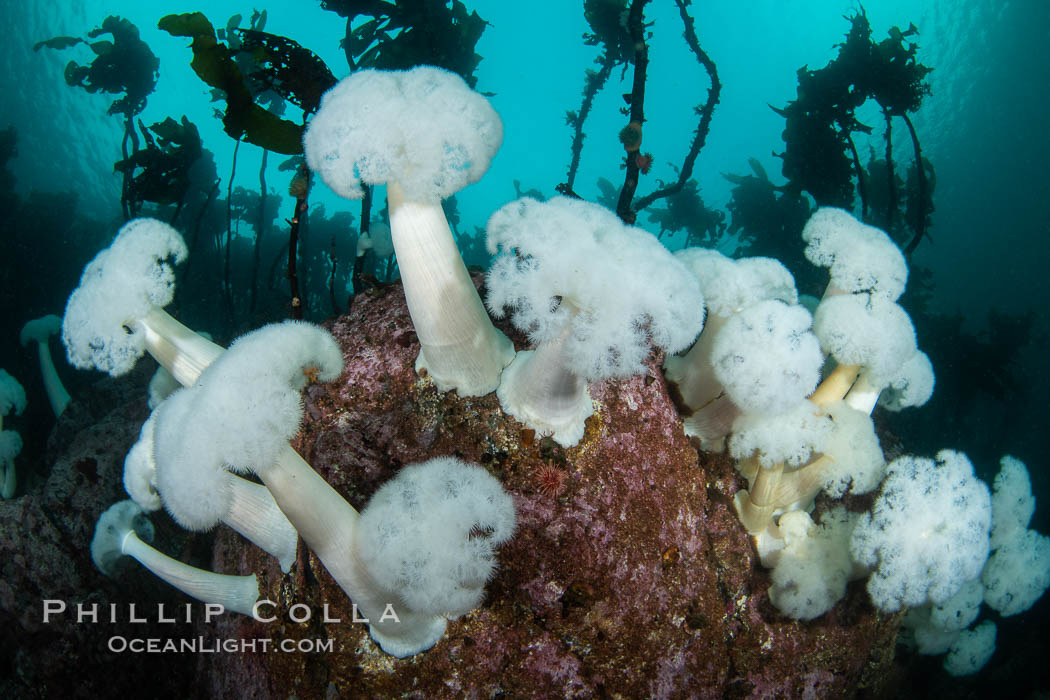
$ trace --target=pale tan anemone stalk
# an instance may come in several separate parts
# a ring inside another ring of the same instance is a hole
[[[818,386],[809,399],[818,406],[823,407],[841,400],[848,394],[856,382],[862,369],[861,365],[847,365],[841,364],[836,366]]]
[[[224,351],[223,347],[205,338],[184,325],[161,308],[153,308],[145,317],[136,321],[136,326],[144,334],[146,351],[183,386],[189,386],[196,382],[203,370],[218,358]]]
[[[221,518],[222,523],[232,528],[261,549],[277,559],[282,571],[287,574],[295,560],[299,534],[278,507],[272,495],[266,487],[231,473],[228,482],[230,493],[229,509]],[[157,489],[154,431],[158,409],[144,423],[138,440],[125,457],[123,479],[125,490],[140,507],[147,511],[157,511],[164,505]]]
[[[848,211],[832,208],[820,208],[807,223],[802,235],[807,244],[805,255],[814,264],[829,269],[830,277],[821,302],[836,296],[851,294],[867,294],[893,302],[903,293],[908,275],[907,264],[904,256],[886,233],[857,220]],[[871,384],[863,373],[863,366],[842,364],[835,367],[810,399],[822,407],[843,399],[853,408],[870,414],[878,400],[881,389]]]
[[[768,299],[777,299],[793,305],[798,299],[792,275],[780,262],[767,258],[745,258],[733,260],[713,250],[693,248],[676,251],[675,256],[688,266],[700,282],[706,302],[707,313],[703,329],[692,348],[682,356],[669,356],[664,360],[665,375],[669,383],[675,386],[680,400],[686,434],[700,438],[703,450],[722,451],[725,439],[741,411],[728,396],[723,385],[715,376],[711,360],[712,351],[721,330],[732,317],[752,305]]]
[[[750,482],[750,489],[738,491],[734,498],[734,504],[741,522],[749,533],[756,534],[766,529],[772,521],[773,516],[780,503],[778,489],[784,475],[784,465],[782,461],[778,461],[768,466],[761,466],[755,457],[746,459],[747,464],[739,464],[738,468]]]
[[[293,564],[297,547],[298,533],[269,490],[237,475],[231,474],[230,482],[231,492],[230,509],[223,522],[276,558],[283,572],[287,573]],[[162,309],[154,308],[142,319],[136,322],[136,326],[144,334],[146,351],[183,386],[193,386],[203,371],[225,351],[223,347],[203,337],[184,325]]]
[[[907,277],[906,261],[897,247],[884,232],[859,222],[848,211],[832,208],[820,208],[807,223],[801,236],[808,244],[804,255],[815,265],[828,268],[831,275],[822,297],[821,304],[836,297],[855,294],[879,298],[892,304],[904,290]],[[749,532],[755,535],[765,532],[777,510],[792,507],[808,507],[823,487],[825,472],[833,461],[829,455],[817,455],[800,469],[784,472],[782,465],[750,471],[754,473],[750,496],[746,490],[737,495],[737,508]],[[873,384],[864,364],[838,363],[808,398],[822,414],[830,405],[843,400],[853,409],[871,415],[883,389]]]
[[[740,412],[726,394],[724,388],[712,371],[695,371],[696,367],[711,368],[710,358],[715,339],[730,317],[709,312],[700,336],[689,351],[680,356],[669,355],[665,358],[664,367],[667,381],[677,387],[678,394],[691,412],[682,416],[687,435],[699,437],[703,448],[718,451],[722,449],[724,436],[730,432],[733,422]]]
[[[304,155],[309,166],[337,195],[350,199],[362,198],[365,185],[386,185],[392,241],[412,321],[421,346],[416,368],[427,373],[441,391],[455,390],[462,396],[484,395],[497,389],[502,369],[514,358],[513,345],[493,325],[463,262],[440,202],[482,177],[502,142],[502,121],[485,97],[471,89],[459,75],[431,66],[417,66],[406,71],[359,70],[339,82],[325,94],[304,135]]]
[[[219,574],[193,567],[160,552],[145,542],[136,532],[136,527],[147,540],[152,540],[153,529],[141,508],[134,501],[126,500],[115,504],[99,516],[90,548],[93,561],[102,573],[112,577],[121,556],[130,556],[158,577],[189,596],[211,605],[221,605],[224,609],[251,616],[259,595],[257,579],[254,574],[244,576]]]
[[[488,394],[497,388],[502,370],[514,357],[513,345],[492,323],[461,257],[440,202],[425,202],[408,199],[398,182],[388,182],[387,189],[391,233],[408,307],[421,348],[415,367],[418,373],[425,370],[441,391],[455,390],[465,396]]]
[[[823,486],[824,470],[831,458],[821,455],[796,470],[786,470],[784,462],[779,460],[763,465],[755,453],[737,462],[737,470],[748,482],[750,488],[739,490],[734,497],[734,505],[740,519],[748,533],[757,536],[771,526],[777,513],[798,504],[811,502]],[[814,405],[814,412],[819,413],[821,409]]]
[[[824,487],[828,469],[834,464],[836,458],[827,454],[816,454],[808,463],[796,469],[785,469],[784,463],[779,460],[763,467],[755,456],[738,462],[738,470],[749,482],[749,490],[738,491],[735,497],[736,510],[747,531],[754,536],[759,536],[772,526],[776,514],[786,510],[809,509],[817,496]],[[814,405],[814,415],[822,415],[824,407]]]
[[[359,560],[355,549],[352,545],[360,514],[292,448],[287,445],[281,449],[275,462],[257,472],[265,485],[274,495],[281,509],[295,525],[304,541],[323,564],[334,580],[351,599],[363,617],[368,619],[371,635],[386,653],[402,658],[430,649],[444,634],[448,622],[443,616],[412,611],[395,592],[387,591],[380,587]]]
[[[563,299],[561,303],[569,310],[569,317],[563,320],[563,329],[557,337],[539,344],[535,350],[519,352],[513,362],[505,370],[497,394],[504,410],[543,435],[548,434],[563,447],[570,447],[579,443],[585,433],[586,421],[594,412],[587,381],[566,366],[565,345],[572,332],[572,319],[578,312],[570,300]]]
[[[279,507],[335,581],[368,620],[372,636],[386,652],[402,658],[429,649],[444,634],[446,619],[440,615],[412,610],[397,593],[380,587],[362,564],[353,544],[360,514],[285,441],[278,439],[259,441],[252,437],[241,437],[208,452],[189,451],[206,469],[251,468],[270,492]],[[266,430],[271,435],[296,434],[302,417],[300,393],[307,380],[334,381],[342,371],[343,356],[331,334],[308,324],[288,322],[261,328],[238,339],[203,375],[190,391],[193,404],[181,414],[182,418],[161,414],[156,432],[176,430],[192,445],[204,433],[223,431],[230,415],[248,436]],[[178,421],[169,426],[167,419]]]
[[[38,357],[45,389],[50,404],[56,417],[61,416],[68,405],[70,400],[70,396],[60,380],[52,358],[49,346],[49,335],[59,333],[61,329],[61,317],[51,314],[27,322],[20,333],[20,342],[23,347],[34,341],[37,343]]]

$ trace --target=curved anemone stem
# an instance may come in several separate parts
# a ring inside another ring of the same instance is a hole
[[[425,369],[441,391],[454,389],[462,396],[484,395],[496,390],[502,370],[514,357],[513,345],[492,323],[459,253],[440,202],[421,202],[408,200],[397,182],[389,182],[387,188],[391,233],[409,311],[421,348],[416,363],[417,371]]]
[[[785,473],[777,487],[774,498],[778,508],[787,509],[798,507],[804,509],[811,507],[816,497],[824,486],[825,470],[834,460],[829,455],[820,455],[802,467]]]
[[[22,448],[22,441],[20,435],[14,431],[3,431],[3,415],[0,413],[0,499],[7,500],[14,497],[17,485],[17,473],[14,459],[20,452]]]
[[[268,489],[231,473],[230,485],[232,498],[230,510],[221,521],[277,559],[282,571],[287,574],[295,558],[298,538],[295,528],[281,511]],[[156,307],[136,323],[144,334],[147,352],[183,386],[193,386],[203,371],[225,351],[223,347],[194,332],[163,310]]]
[[[521,351],[505,372],[497,393],[503,409],[529,427],[542,434],[549,434],[563,447],[570,447],[578,443],[584,434],[586,419],[594,413],[586,381],[568,368],[565,359],[565,345],[572,331],[571,318],[566,320],[562,331],[557,338],[540,344],[535,351]]]
[[[808,399],[819,406],[823,407],[843,399],[855,384],[862,368],[858,365],[848,365],[838,364],[818,386]]]
[[[129,529],[122,539],[120,548],[122,553],[132,557],[157,576],[179,590],[202,602],[222,605],[224,609],[251,616],[258,597],[258,584],[255,574],[244,576],[219,574],[190,566],[164,554],[142,541],[133,529]]]
[[[772,522],[773,513],[778,507],[777,492],[784,470],[783,462],[778,461],[768,466],[761,466],[753,480],[750,491],[739,491],[735,497],[735,504],[740,520],[750,534],[758,534],[765,530]]]
[[[698,339],[684,355],[667,357],[664,362],[666,381],[676,384],[679,393],[688,408],[694,413],[702,409],[713,401],[722,393],[724,388],[714,375],[711,366],[711,350],[718,332],[728,321],[727,317],[709,313]]]
[[[714,452],[723,452],[725,443],[725,438],[731,431],[733,423],[740,414],[740,410],[726,394],[720,394],[691,415],[685,417],[683,422],[686,435],[696,437],[700,439],[702,450]]]
[[[848,365],[838,364],[819,385],[809,399],[822,407],[843,399],[857,380],[862,368],[858,365]],[[829,281],[822,296],[821,301],[834,297],[851,293]]]
[[[279,507],[296,527],[303,539],[339,585],[369,621],[371,634],[387,653],[401,658],[431,648],[444,634],[447,620],[441,616],[412,612],[395,593],[383,590],[360,563],[352,546],[359,513],[350,504],[289,446],[285,446],[274,463],[267,468],[258,470],[259,477],[274,496]],[[389,614],[388,606],[392,606],[395,619]]]
[[[57,373],[46,338],[45,339],[38,341],[38,355],[45,389],[50,404],[56,417],[61,416],[71,400],[68,392],[62,383]]]
[[[20,334],[20,342],[23,347],[27,346],[29,342],[36,342],[40,367],[43,381],[49,402],[56,417],[61,416],[70,401],[70,396],[63,385],[58,375],[50,352],[49,339],[52,334],[61,334],[62,324],[62,319],[56,315],[51,314],[29,321],[24,325]]]
[[[3,472],[2,486],[0,486],[0,497],[4,500],[9,500],[14,496],[17,487],[16,470],[15,464],[13,458],[2,465],[2,474]]]
[[[785,472],[776,488],[773,500],[778,509],[791,509],[795,508],[808,509],[813,505],[816,497],[824,487],[825,472],[834,460],[830,455],[820,454],[799,468]],[[848,394],[854,397],[856,405],[850,407],[870,414],[880,394],[861,375]],[[847,395],[847,403],[850,403]]]
[[[701,439],[702,449],[710,451],[721,451],[724,446],[724,439],[731,431],[733,422],[741,412],[726,395],[724,387],[716,377],[711,364],[712,348],[719,332],[730,317],[709,313],[699,338],[690,350],[682,356],[669,356],[664,363],[666,380],[675,385],[686,410],[681,413],[686,434]]]
[[[283,573],[287,573],[295,561],[298,539],[298,532],[280,509],[270,491],[264,486],[231,474],[231,498],[230,509],[221,521],[277,559]]]
[[[188,328],[162,309],[154,307],[142,318],[134,322],[144,335],[147,352],[183,386],[189,386],[195,383],[204,369],[217,359],[225,349]]]
[[[750,483],[755,478],[761,467],[756,452],[750,455],[737,461],[736,470]]]
[[[844,400],[852,408],[870,415],[878,400],[881,390],[874,387],[858,365],[839,365],[823,382],[809,399],[822,408],[835,401]],[[824,484],[824,472],[834,459],[827,455],[819,455],[803,466],[785,474],[777,490],[776,501],[782,508],[797,506],[806,509],[811,506]]]

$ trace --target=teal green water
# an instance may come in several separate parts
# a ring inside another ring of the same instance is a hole
[[[865,4],[876,42],[895,26],[917,26],[918,59],[935,69],[928,77],[931,91],[913,121],[937,176],[930,238],[919,246],[912,263],[929,271],[933,285],[929,311],[942,316],[961,315],[961,324],[918,327],[920,342],[958,348],[960,355],[935,370],[946,379],[930,407],[896,418],[892,426],[910,450],[927,452],[947,446],[968,451],[984,479],[995,473],[1001,454],[1014,454],[1028,464],[1037,498],[1050,492],[1044,436],[1050,381],[1043,367],[1050,335],[1047,316],[1050,215],[1050,145],[1045,126],[1050,100],[1050,4],[1039,0],[883,0]],[[198,126],[205,147],[213,152],[224,191],[233,157],[233,141],[223,132],[206,87],[189,67],[189,42],[156,29],[157,20],[166,13],[202,9],[216,26],[253,8],[224,0],[197,5],[87,0],[75,3],[7,2],[0,4],[0,19],[9,36],[0,46],[1,128],[16,127],[19,154],[10,164],[18,193],[74,191],[79,211],[115,231],[120,221],[120,180],[111,167],[120,152],[121,122],[104,114],[111,98],[66,87],[62,72],[68,60],[90,61],[88,48],[33,52],[33,43],[57,35],[81,36],[112,13],[131,20],[160,60],[159,83],[140,119],[148,124],[185,115]],[[490,23],[476,49],[481,53],[477,89],[489,94],[504,123],[504,144],[486,177],[457,197],[462,231],[482,227],[491,212],[516,197],[514,180],[549,197],[566,176],[571,135],[564,113],[578,109],[585,69],[593,67],[599,50],[580,41],[587,28],[580,3],[558,0],[531,2],[477,0],[466,3]],[[780,184],[783,120],[774,110],[795,98],[799,67],[820,68],[835,56],[858,3],[831,0],[728,2],[698,2],[691,6],[701,44],[717,65],[724,90],[693,175],[708,206],[725,212],[732,185],[722,175],[747,173],[754,158]],[[651,33],[644,150],[654,154],[654,169],[640,181],[639,195],[676,176],[671,164],[680,162],[697,123],[693,108],[707,97],[708,77],[686,49],[675,4],[659,0],[647,10]],[[617,70],[594,102],[575,190],[586,199],[598,198],[600,177],[621,185],[623,152],[616,135],[624,123],[622,94],[630,91],[631,72]],[[349,72],[339,41],[344,33],[344,21],[315,2],[283,2],[268,5],[267,30],[296,40],[322,58],[338,78]],[[234,185],[258,190],[261,149],[241,146]],[[859,115],[874,131],[855,140],[862,157],[885,149],[880,113],[867,106]],[[95,244],[74,239],[53,253],[61,268],[76,268],[95,253]],[[1009,334],[989,321],[989,313],[1031,315],[1026,334]],[[352,209],[320,185],[310,201],[331,213]],[[291,174],[276,170],[281,158],[270,158],[266,181],[276,193],[286,193]],[[0,367],[30,366],[14,341],[0,348]],[[912,161],[905,129],[897,127],[895,155],[902,168]],[[4,270],[3,283],[14,285],[22,274],[47,278],[53,270]],[[4,320],[4,333],[12,339],[24,320],[18,312]],[[1031,527],[1050,532],[1050,508],[1037,512]],[[56,297],[62,299],[75,279],[55,278]],[[663,238],[671,249],[684,245],[684,233]],[[717,247],[732,254],[738,241],[725,236]],[[643,215],[638,225],[658,231]],[[283,200],[278,226],[289,213]],[[961,330],[972,342],[951,336]]]

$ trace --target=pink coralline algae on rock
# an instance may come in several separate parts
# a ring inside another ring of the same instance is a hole
[[[499,551],[500,567],[481,607],[449,624],[447,634],[430,651],[400,661],[381,652],[354,618],[351,603],[316,559],[301,545],[296,566],[284,577],[274,561],[228,530],[218,532],[213,570],[258,573],[262,597],[275,602],[270,624],[236,616],[198,629],[206,637],[330,642],[332,650],[313,653],[244,653],[201,656],[198,667],[201,690],[214,696],[288,697],[387,696],[424,697],[834,697],[883,694],[898,621],[876,615],[858,586],[827,615],[807,624],[782,617],[768,601],[769,575],[757,567],[754,551],[732,508],[732,495],[741,486],[729,461],[701,456],[686,437],[660,371],[660,356],[650,356],[644,376],[591,385],[595,409],[580,444],[566,449],[502,413],[496,395],[466,398],[440,392],[412,369],[419,348],[399,286],[392,285],[355,297],[351,312],[327,324],[342,347],[347,367],[336,383],[311,386],[305,394],[307,418],[294,446],[351,504],[360,509],[374,491],[403,465],[450,454],[483,465],[513,495],[518,515],[517,535]],[[521,350],[524,339],[503,327]]]
[[[226,527],[200,535],[179,530],[163,512],[152,515],[158,548],[184,561],[225,574],[258,574],[267,623],[231,613],[206,621],[202,607],[130,561],[118,578],[108,579],[93,567],[87,551],[97,516],[123,495],[122,464],[146,416],[145,389],[150,367],[118,381],[104,380],[77,395],[52,432],[47,459],[20,498],[0,503],[0,644],[12,674],[0,680],[0,697],[135,695],[148,685],[157,697],[337,698],[342,697],[803,697],[888,696],[898,618],[877,616],[859,583],[827,614],[807,624],[783,618],[768,601],[769,574],[756,565],[754,550],[732,508],[732,497],[741,484],[729,460],[703,455],[686,439],[654,354],[641,377],[591,385],[595,411],[579,444],[567,450],[501,412],[496,395],[468,398],[441,392],[412,370],[418,347],[399,285],[391,285],[357,297],[350,312],[328,324],[343,349],[347,369],[334,384],[312,386],[304,393],[307,419],[294,447],[357,509],[403,465],[451,454],[484,466],[513,494],[518,516],[517,534],[499,552],[500,565],[481,607],[450,623],[446,635],[429,651],[400,661],[380,651],[354,617],[351,602],[304,545],[288,576],[265,554]],[[158,654],[116,653],[108,647],[113,639],[191,640],[213,651],[221,644],[244,644],[238,652]],[[118,622],[76,623],[76,604],[119,610]],[[44,624],[43,600],[64,600],[70,611]],[[173,625],[158,621],[158,605],[181,618]],[[148,618],[144,625],[128,621],[130,604]]]

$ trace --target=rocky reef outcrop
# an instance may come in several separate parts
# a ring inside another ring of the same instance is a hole
[[[684,696],[841,697],[862,691],[875,695],[893,657],[896,623],[876,616],[859,586],[829,614],[809,624],[783,618],[767,600],[768,580],[733,509],[732,496],[741,485],[728,459],[701,455],[684,434],[654,353],[643,376],[591,385],[595,409],[581,443],[567,450],[501,412],[496,395],[468,398],[441,392],[412,370],[418,347],[399,286],[389,286],[355,298],[352,312],[327,324],[343,349],[347,367],[337,383],[312,386],[305,395],[307,419],[294,446],[357,509],[403,465],[451,454],[484,466],[514,497],[518,515],[517,536],[501,548],[499,569],[480,608],[451,623],[445,638],[427,653],[400,661],[382,653],[354,617],[350,602],[305,547],[292,573],[283,577],[274,562],[229,531],[217,535],[215,565],[223,571],[259,572],[265,597],[275,602],[273,624],[233,617],[210,632],[217,637],[288,639],[331,642],[331,650],[313,654],[245,654],[203,657],[200,676],[215,696],[250,687],[257,697],[374,695],[482,697],[679,697]],[[525,340],[503,326],[520,350]]]
[[[199,603],[185,621],[186,599],[132,563],[118,580],[105,579],[90,562],[88,546],[97,515],[123,495],[122,462],[145,416],[146,369],[121,382],[101,381],[90,395],[77,397],[52,434],[49,479],[18,499],[0,504],[0,621],[7,668],[4,697],[107,696],[133,692],[149,679],[157,697],[327,698],[332,697],[817,697],[886,695],[898,620],[877,615],[856,583],[831,612],[808,624],[782,617],[767,599],[769,581],[731,505],[740,482],[729,460],[700,453],[685,436],[654,352],[643,376],[591,385],[595,408],[582,442],[567,450],[502,413],[496,395],[468,398],[441,392],[413,370],[418,346],[399,285],[389,285],[356,297],[350,312],[327,323],[343,350],[347,368],[336,383],[311,386],[305,394],[306,420],[294,446],[347,500],[360,510],[374,491],[403,465],[451,454],[484,466],[513,495],[518,515],[517,535],[499,551],[500,564],[481,607],[449,624],[446,636],[429,652],[400,661],[381,652],[321,564],[301,543],[295,567],[285,576],[275,561],[226,527],[207,535],[180,532],[163,513],[154,516],[158,549],[221,573],[257,574],[270,623],[230,614],[206,622]],[[42,600],[78,603],[118,604],[118,622],[81,625],[70,612],[43,625]],[[206,652],[138,654],[110,650],[111,638],[194,639]],[[156,619],[159,603],[180,613],[175,624]],[[145,611],[146,623],[128,622],[128,604]],[[503,327],[520,349],[525,340]]]

